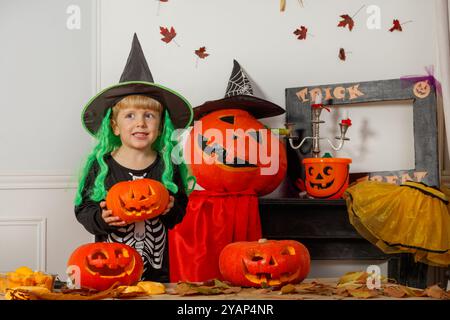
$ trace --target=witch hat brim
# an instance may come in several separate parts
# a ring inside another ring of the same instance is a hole
[[[181,95],[173,90],[159,84],[154,83],[152,75],[149,69],[139,41],[136,34],[134,34],[132,46],[128,59],[119,83],[104,89],[92,98],[85,106],[82,113],[82,122],[87,131],[93,135],[96,134],[107,111],[110,108],[123,98],[129,95],[142,95],[150,97],[160,102],[168,112],[175,128],[184,128],[188,127],[192,120],[193,116],[192,108],[189,102]]]
[[[258,119],[263,118],[277,116],[285,113],[284,109],[272,102],[254,96],[252,88],[247,76],[237,61],[234,59],[234,66],[228,84],[225,97],[217,100],[208,101],[201,105],[194,108],[194,120],[198,120],[207,114],[214,111],[224,109],[240,109],[248,112]]]

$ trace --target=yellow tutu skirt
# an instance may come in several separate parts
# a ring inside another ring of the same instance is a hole
[[[343,196],[346,201],[350,222],[362,236],[378,247],[384,252],[389,254],[394,253],[408,252],[413,254],[416,262],[420,262],[435,266],[446,267],[450,265],[450,217],[448,205],[449,201],[445,193],[438,189],[414,182],[407,182],[400,186],[383,182],[365,181],[351,186],[346,190]],[[448,195],[448,189],[443,189]]]

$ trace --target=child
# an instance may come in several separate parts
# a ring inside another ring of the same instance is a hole
[[[138,40],[135,34],[131,52],[119,83],[102,91],[88,103],[83,113],[84,124],[90,133],[94,134],[97,140],[97,144],[87,159],[79,184],[75,201],[75,214],[78,221],[91,233],[95,235],[96,241],[119,242],[127,244],[136,249],[142,256],[144,263],[144,272],[141,280],[151,280],[161,282],[169,282],[167,231],[181,221],[185,213],[187,202],[188,183],[195,179],[189,175],[186,165],[182,162],[178,165],[172,164],[172,151],[176,142],[171,140],[174,129],[188,126],[192,117],[192,110],[188,102],[178,94],[154,83]],[[170,192],[169,206],[163,214],[153,219],[129,224],[112,215],[111,210],[107,210],[104,200],[109,189],[117,182],[134,179],[147,178],[161,181]]]

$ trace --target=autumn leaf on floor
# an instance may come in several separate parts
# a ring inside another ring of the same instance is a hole
[[[423,290],[411,288],[406,286],[400,285],[396,285],[388,284],[383,287],[383,295],[390,297],[399,298],[417,297],[424,296]]]
[[[311,294],[327,296],[331,296],[334,294],[335,288],[329,285],[324,284],[319,282],[314,281],[310,283],[303,283],[299,285],[296,285],[295,288],[297,293],[306,294]]]
[[[345,50],[344,48],[340,48],[339,51],[339,59],[343,61],[347,60],[346,59],[346,55]]]
[[[174,28],[172,27],[171,26],[170,31],[168,28],[160,26],[160,32],[164,37],[160,39],[164,42],[169,43],[174,39],[177,34]]]
[[[300,29],[297,29],[292,33],[296,35],[299,40],[303,40],[306,39],[308,30],[305,26],[301,26]]]
[[[348,27],[351,32],[354,26],[354,22],[353,18],[348,15],[349,14],[345,14],[340,16],[343,19],[339,22],[338,27],[343,27],[344,29],[347,25]]]
[[[340,278],[339,278],[337,286],[339,287],[344,285],[351,284],[365,284],[369,275],[367,272],[360,271],[362,272],[349,272],[345,274]]]
[[[402,28],[398,19],[394,19],[393,22],[393,26],[388,30],[391,32],[393,32],[395,30],[402,31]]]
[[[446,292],[441,288],[437,285],[433,285],[433,286],[426,288],[424,292],[426,295],[426,296],[437,299],[448,300],[450,299],[450,292]]]
[[[11,289],[8,288],[5,294],[5,299],[8,300],[98,300],[108,298],[115,298],[122,292],[123,288],[118,288],[114,286],[107,290],[101,291],[87,295],[84,292],[83,294],[77,293],[72,293],[52,292],[46,288],[34,286],[24,286]]]
[[[287,294],[296,293],[296,289],[294,285],[290,284],[288,284],[281,287],[280,292],[282,294]]]
[[[177,284],[175,289],[175,293],[182,296],[191,295],[209,295],[226,294],[237,293],[241,291],[241,287],[233,287],[224,282],[219,280],[215,279],[214,280],[201,283],[181,282]]]
[[[379,290],[373,290],[366,288],[361,288],[359,289],[353,289],[347,290],[350,295],[356,298],[364,299],[373,298],[378,296],[381,294],[377,291]]]

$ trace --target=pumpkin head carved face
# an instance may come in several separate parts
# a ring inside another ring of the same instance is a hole
[[[88,288],[98,290],[106,290],[116,283],[123,285],[131,285],[139,281],[143,271],[143,264],[142,259],[138,252],[129,246],[118,243],[109,243],[97,242],[99,243],[86,244],[79,247],[73,252],[68,261],[68,266],[76,267],[79,273],[80,284],[82,288]]]
[[[118,216],[124,221],[129,223],[153,218],[161,214],[167,207],[169,200],[169,193],[161,182],[151,179],[140,179],[132,181],[123,181],[116,184],[109,190],[106,199],[107,208],[112,211],[114,216]]]
[[[260,122],[246,111],[237,109],[224,109],[212,112],[195,122],[186,145],[186,153],[193,174],[196,178],[199,185],[208,190],[223,192],[235,192],[249,190],[255,191],[259,196],[272,192],[282,181],[286,173],[287,164],[285,147],[275,135]]]
[[[235,285],[251,287],[273,286],[278,287],[290,283],[298,283],[305,279],[310,269],[310,258],[308,250],[299,242],[291,240],[281,240],[279,241],[262,239],[258,242],[237,242],[227,245],[222,251],[219,258],[219,269],[224,279]]]
[[[306,178],[306,189],[308,194],[316,198],[329,199],[339,199],[348,186],[349,176],[349,163],[351,163],[351,159],[337,158],[307,158],[303,160],[305,166]]]

